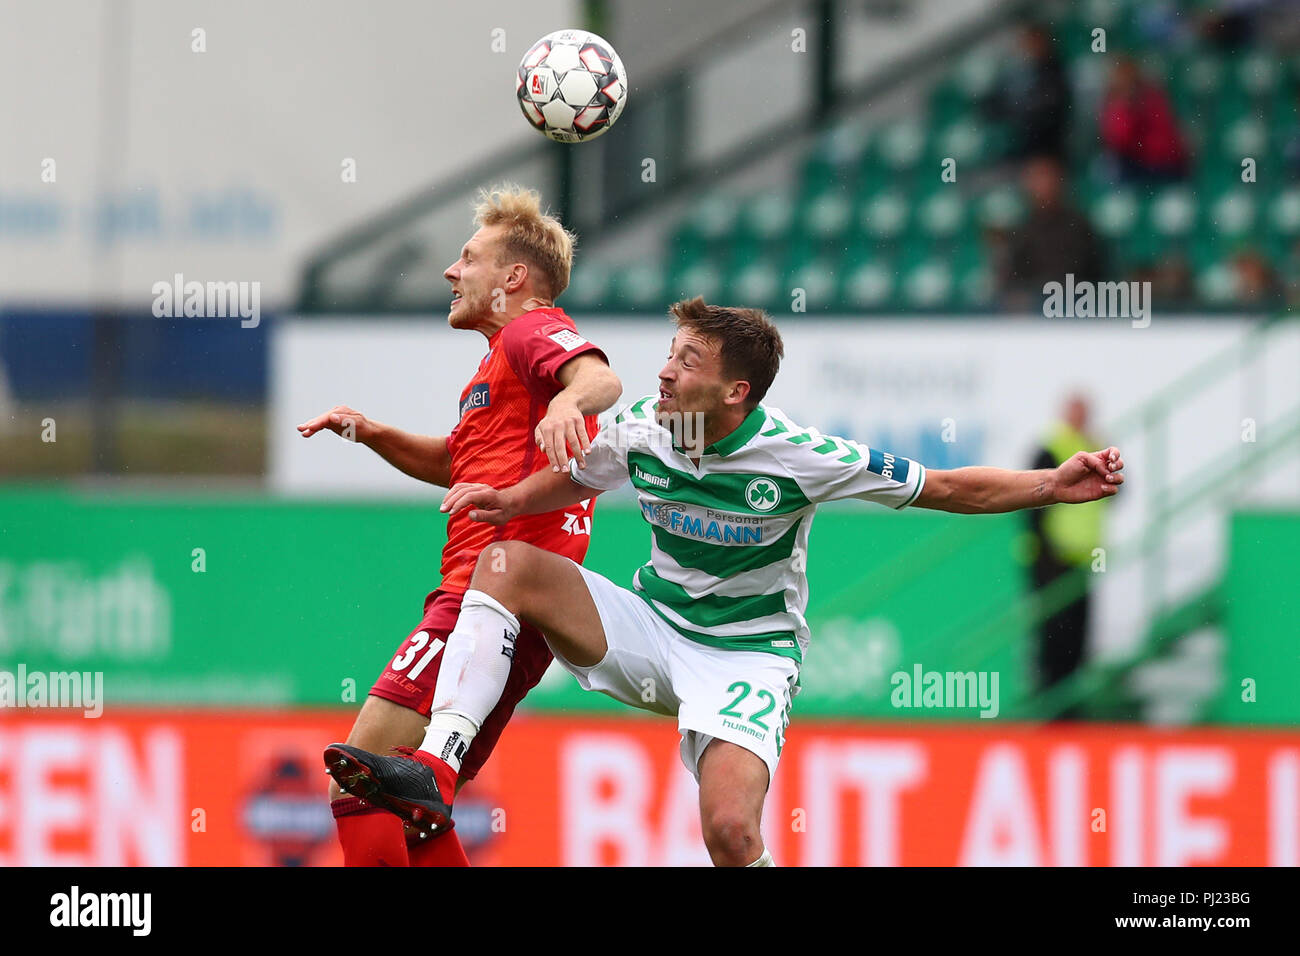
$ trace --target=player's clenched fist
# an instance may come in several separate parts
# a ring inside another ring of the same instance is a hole
[[[297,426],[303,437],[310,437],[320,431],[329,430],[341,436],[347,440],[367,444],[375,429],[374,424],[361,413],[345,405],[338,405],[326,412]]]
[[[1125,465],[1118,449],[1113,446],[1098,452],[1092,453],[1080,451],[1058,466],[1056,477],[1056,501],[1067,503],[1082,503],[1114,495],[1124,480],[1122,470]]]

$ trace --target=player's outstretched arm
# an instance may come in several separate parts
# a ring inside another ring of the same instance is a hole
[[[469,519],[496,525],[503,525],[516,516],[556,511],[600,494],[600,490],[580,484],[570,478],[568,471],[557,473],[543,469],[516,485],[499,490],[482,483],[461,483],[454,486],[445,497],[440,508],[451,516],[469,508]]]
[[[1117,448],[1111,447],[1094,453],[1080,451],[1056,468],[1021,471],[984,467],[968,467],[945,471],[927,470],[923,488],[914,505],[920,507],[965,514],[1003,513],[1061,503],[1082,503],[1113,496],[1123,482],[1123,461]]]
[[[585,467],[585,454],[590,447],[583,416],[599,414],[612,406],[623,392],[620,379],[599,355],[587,353],[569,360],[557,371],[557,378],[564,387],[549,403],[546,416],[540,421],[535,431],[534,439],[549,459],[553,472],[567,471],[569,455],[577,458],[580,467]]]
[[[412,477],[443,487],[450,485],[451,460],[446,437],[415,434],[371,420],[361,413],[347,406],[340,405],[296,427],[304,437],[310,437],[326,429],[372,449],[390,464]]]

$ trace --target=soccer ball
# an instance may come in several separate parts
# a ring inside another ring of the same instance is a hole
[[[534,128],[553,140],[566,143],[583,142],[600,136],[617,120],[627,101],[628,86],[623,64],[611,45],[598,35],[580,30],[564,30],[548,34],[532,46],[523,58],[518,69],[516,89],[519,105],[525,117]]]

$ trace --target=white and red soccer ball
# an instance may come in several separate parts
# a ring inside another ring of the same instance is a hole
[[[564,30],[548,34],[532,46],[524,56],[518,69],[516,91],[520,108],[531,125],[552,140],[565,143],[583,142],[600,136],[617,120],[627,101],[628,86],[623,64],[611,45],[598,35],[583,30]]]

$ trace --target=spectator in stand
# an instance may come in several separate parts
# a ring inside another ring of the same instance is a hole
[[[1123,182],[1146,184],[1165,183],[1184,179],[1189,173],[1188,149],[1168,97],[1160,85],[1144,77],[1137,63],[1129,57],[1120,57],[1113,70],[1099,116],[1099,127],[1103,148],[1115,178]]]
[[[1234,267],[1237,283],[1237,299],[1243,306],[1257,308],[1270,308],[1282,305],[1285,299],[1285,287],[1268,261],[1261,253],[1253,249],[1244,249],[1234,257]]]
[[[1047,155],[1063,159],[1066,150],[1067,116],[1070,106],[1070,91],[1065,70],[1046,28],[1031,23],[1023,27],[1018,38],[1019,54],[1005,71],[989,105],[989,111],[995,119],[1005,122],[1012,127],[1013,140],[1010,146],[1010,157],[1020,160],[1037,155]]]
[[[1300,0],[1219,0],[1213,7],[1192,18],[1204,40],[1224,51],[1237,51],[1265,44],[1280,53],[1293,51],[1300,40]]]
[[[1185,255],[1176,252],[1168,254],[1153,262],[1147,262],[1138,267],[1127,277],[1127,281],[1150,282],[1152,304],[1161,308],[1181,309],[1191,307],[1195,301],[1194,273]]]
[[[1102,545],[1106,503],[1099,501],[1077,509],[1053,505],[1027,512],[1029,546],[1023,556],[1030,562],[1030,584],[1042,602],[1037,633],[1037,681],[1039,692],[1046,691],[1076,672],[1084,660],[1090,622],[1093,575],[1089,573]],[[1091,433],[1089,400],[1080,392],[1067,397],[1058,420],[1051,424],[1041,440],[1030,465],[1033,469],[1054,468],[1073,455],[1071,441],[1084,440],[1082,447],[1096,447]],[[1060,719],[1078,719],[1084,714],[1076,702],[1056,715]],[[1072,581],[1057,585],[1056,581],[1068,575]]]
[[[1044,285],[1049,282],[1064,282],[1067,273],[1072,273],[1076,280],[1100,281],[1104,276],[1104,261],[1101,247],[1086,217],[1067,200],[1064,194],[1064,179],[1061,164],[1053,157],[1035,157],[1023,169],[1023,184],[1030,201],[1030,208],[1024,220],[1009,235],[1001,271],[1001,288],[1004,308],[1039,311],[1042,305]]]

